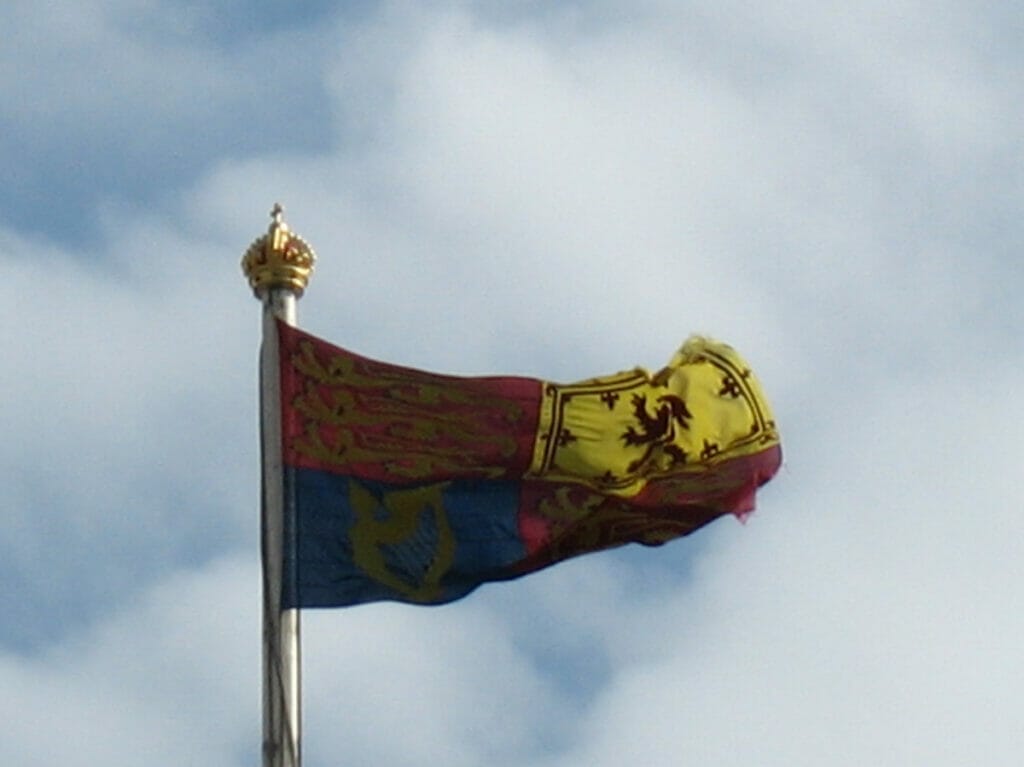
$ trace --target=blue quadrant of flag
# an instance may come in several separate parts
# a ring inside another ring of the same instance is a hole
[[[527,555],[518,527],[519,483],[508,481],[462,480],[405,487],[369,480],[360,480],[315,469],[287,469],[286,491],[301,513],[295,517],[294,548],[285,553],[285,607],[343,606],[381,600],[393,600],[427,604],[445,603],[466,595],[482,582],[515,577],[514,566]]]

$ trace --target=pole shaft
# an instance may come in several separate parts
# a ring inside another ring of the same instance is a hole
[[[301,767],[301,727],[300,624],[298,608],[282,609],[282,592],[286,545],[286,531],[295,528],[284,519],[289,510],[285,495],[281,418],[281,391],[277,319],[294,327],[296,299],[294,292],[287,289],[269,289],[263,297],[263,341],[261,349],[261,388],[262,482],[261,546],[263,573],[263,767]]]

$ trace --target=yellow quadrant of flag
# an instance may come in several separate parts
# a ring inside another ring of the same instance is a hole
[[[699,337],[690,338],[665,368],[653,376],[641,369],[567,385],[545,383],[539,423],[529,475],[542,480],[581,482],[601,491],[625,497],[638,495],[651,480],[674,474],[704,471],[725,460],[758,452],[779,441],[769,406],[751,369],[730,346]]]

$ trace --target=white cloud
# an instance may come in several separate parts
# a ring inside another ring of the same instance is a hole
[[[109,595],[108,606],[112,616],[82,634],[34,656],[0,655],[0,679],[3,683],[5,720],[14,724],[0,745],[0,754],[7,763],[30,766],[59,763],[70,765],[125,764],[143,762],[153,765],[238,763],[240,754],[251,760],[258,754],[259,664],[258,574],[252,559],[225,558],[200,571],[174,574],[156,589],[126,605],[115,592]]]
[[[393,605],[368,607],[341,614],[308,613],[304,625],[306,655],[305,666],[309,759],[329,761],[341,754],[354,761],[414,765],[426,758],[456,765],[519,763],[536,755],[538,735],[552,729],[552,720],[565,716],[559,697],[549,681],[542,678],[513,645],[501,623],[479,602],[441,610],[411,610]]]
[[[203,560],[220,547],[252,540],[257,499],[256,386],[252,378],[258,330],[234,259],[163,227],[158,231],[143,224],[118,227],[115,249],[99,268],[35,241],[4,234],[1,254],[7,278],[0,289],[8,332],[3,335],[0,351],[8,362],[2,376],[4,399],[10,406],[3,419],[9,437],[0,449],[11,509],[0,522],[0,546],[17,588],[6,593],[2,602],[12,617],[8,629],[16,636],[43,637],[62,611],[81,619],[81,610],[116,588],[130,594],[179,560]],[[218,283],[239,288],[225,296]]]

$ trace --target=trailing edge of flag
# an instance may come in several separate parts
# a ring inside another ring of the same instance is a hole
[[[364,358],[279,322],[285,498],[286,502],[285,607],[330,607],[388,600],[437,605],[463,597],[483,582],[513,579],[576,555],[635,542],[653,546],[683,536],[726,514],[742,515],[754,509],[755,491],[775,474],[781,462],[780,440],[767,401],[749,368],[730,346],[694,337],[654,376],[640,369],[566,385],[519,377],[455,377],[424,372]]]

